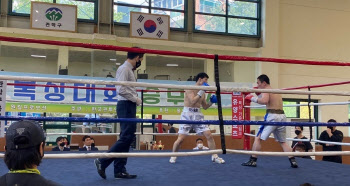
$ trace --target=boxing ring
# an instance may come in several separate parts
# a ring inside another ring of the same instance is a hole
[[[57,154],[47,151],[39,169],[44,177],[64,185],[113,185],[117,184],[138,185],[233,185],[299,185],[305,183],[310,183],[314,185],[343,185],[350,182],[350,178],[346,175],[350,170],[350,166],[341,164],[297,158],[299,169],[293,169],[289,167],[288,158],[282,156],[309,156],[320,155],[324,156],[341,155],[350,155],[350,151],[330,152],[307,152],[303,153],[289,152],[256,152],[244,150],[226,149],[224,135],[225,137],[224,125],[259,125],[264,124],[282,126],[350,126],[350,123],[290,122],[275,122],[251,121],[247,120],[241,121],[223,120],[222,114],[221,97],[222,92],[265,93],[288,94],[309,95],[321,95],[350,96],[350,92],[332,91],[310,91],[310,86],[308,91],[292,90],[293,88],[281,90],[277,89],[262,89],[227,87],[221,87],[219,79],[218,60],[258,61],[296,64],[342,66],[350,66],[350,63],[291,60],[286,59],[264,58],[233,56],[222,56],[206,54],[198,54],[168,51],[163,51],[103,45],[39,40],[19,38],[13,38],[0,36],[0,40],[12,42],[24,42],[90,48],[107,50],[141,52],[156,54],[214,59],[215,67],[215,76],[216,86],[201,87],[182,85],[156,84],[136,82],[123,82],[94,80],[33,77],[0,75],[0,80],[11,80],[62,83],[74,83],[104,85],[119,85],[139,87],[168,88],[184,90],[196,90],[215,91],[218,98],[218,114],[219,120],[194,121],[153,119],[98,118],[54,117],[22,117],[0,116],[0,120],[20,120],[24,119],[42,121],[98,122],[105,123],[129,122],[148,123],[205,124],[220,125],[221,149],[195,152],[182,151],[177,153],[153,151],[130,151],[130,153],[63,153]],[[137,174],[139,178],[131,180],[114,180],[112,166],[106,168],[107,180],[103,180],[98,176],[92,159],[104,157],[114,158],[121,157],[129,157],[127,168],[128,172]],[[244,167],[240,164],[247,160],[249,155],[259,155],[258,167]],[[211,154],[218,154],[225,160],[226,164],[217,164],[209,161]],[[168,162],[170,156],[180,156],[175,165]],[[90,133],[73,134],[69,133],[55,133],[47,135],[85,135]],[[6,174],[8,169],[1,169],[0,174]],[[159,135],[155,134],[139,133],[136,135]],[[60,85],[49,85],[53,87],[63,87]],[[6,167],[4,163],[0,161],[1,166]],[[119,135],[115,134],[98,134],[101,135]],[[69,88],[79,88],[77,87],[65,87]],[[26,84],[23,86],[32,86]],[[302,89],[298,87],[293,89]],[[3,159],[3,154],[0,155]]]

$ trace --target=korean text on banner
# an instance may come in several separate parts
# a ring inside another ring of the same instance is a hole
[[[149,38],[155,39],[168,40],[169,39],[170,25],[170,17],[171,16],[167,15],[149,14],[136,12],[131,12],[130,23],[130,37]]]
[[[6,91],[7,81],[0,81],[0,116],[5,116],[6,100]],[[5,120],[1,120],[0,131],[0,137],[4,137],[5,127]]]
[[[242,93],[233,92],[232,95],[232,120],[235,121],[239,121],[243,120],[243,96],[240,94]],[[235,139],[241,139],[243,136],[243,126],[241,125],[232,125],[232,138]]]
[[[52,3],[35,2],[31,1],[31,15],[30,13],[31,21],[31,28],[38,29],[51,30],[60,31],[77,32],[77,5],[67,5]]]

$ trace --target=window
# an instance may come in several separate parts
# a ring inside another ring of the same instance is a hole
[[[46,0],[35,0],[35,1],[42,2],[55,3],[62,4],[77,5],[77,16],[79,20],[81,20],[91,22],[97,22],[97,0]],[[33,1],[34,0],[10,0],[10,14],[27,16],[30,14],[31,8],[31,1]]]
[[[157,14],[170,15],[170,27],[177,29],[185,29],[185,24],[186,0],[136,0],[132,1],[126,0],[114,0],[114,13],[113,18],[115,23],[130,24],[130,12],[139,12]]]
[[[261,0],[195,0],[195,10],[194,27],[195,31],[202,32],[216,32],[226,34],[260,37],[260,26],[261,22],[260,15]]]
[[[284,107],[283,109],[285,113],[287,118],[293,118],[308,119],[309,117],[309,113],[307,104],[308,104],[307,100],[293,99],[283,99],[283,105],[296,105],[300,104],[305,105],[307,106],[298,106]],[[314,119],[317,123],[318,119],[318,106],[311,106],[311,119]],[[311,103],[318,103],[318,101],[316,100],[311,100]]]

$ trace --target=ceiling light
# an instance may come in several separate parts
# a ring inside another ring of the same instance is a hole
[[[110,61],[118,61],[115,59],[110,59]]]
[[[168,64],[165,66],[176,67],[180,65],[177,64]]]
[[[44,58],[46,58],[46,56],[40,55],[31,55],[31,57]]]

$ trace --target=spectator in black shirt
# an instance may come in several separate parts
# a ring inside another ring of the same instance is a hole
[[[0,185],[5,186],[12,186],[16,185],[21,186],[30,186],[34,185],[47,186],[55,186],[59,184],[46,179],[40,175],[40,172],[37,168],[41,162],[44,155],[44,151],[45,141],[46,138],[43,130],[39,124],[32,121],[24,121],[19,121],[11,124],[7,131],[6,136],[6,149],[4,161],[10,171],[6,174],[0,177]]]
[[[292,151],[294,151],[297,144],[301,144],[300,143],[305,145],[305,152],[307,152],[312,151],[313,147],[310,142],[304,141],[300,142],[296,141],[293,141],[292,144],[291,148],[294,150]],[[295,133],[297,136],[293,139],[307,139],[303,134],[303,126],[296,126],[295,129]]]
[[[52,151],[70,151],[70,148],[67,148],[67,143],[65,139],[65,137],[60,137],[56,138],[56,140],[57,146],[53,148],[52,147]]]
[[[92,146],[92,143],[93,142],[90,136],[86,135],[85,135],[82,140],[84,144],[85,145],[81,148],[79,148],[79,151],[98,151],[98,147],[97,149],[93,144]]]
[[[327,130],[323,131],[320,136],[318,140],[325,141],[338,142],[342,142],[343,138],[343,134],[341,131],[337,130],[336,131],[336,126],[327,126]],[[337,145],[321,143],[321,144],[323,147],[323,151],[342,151],[342,149],[341,145]],[[338,163],[342,163],[342,156],[323,156],[323,161],[328,161]],[[336,123],[336,121],[337,120],[332,119],[328,120],[328,123]]]

